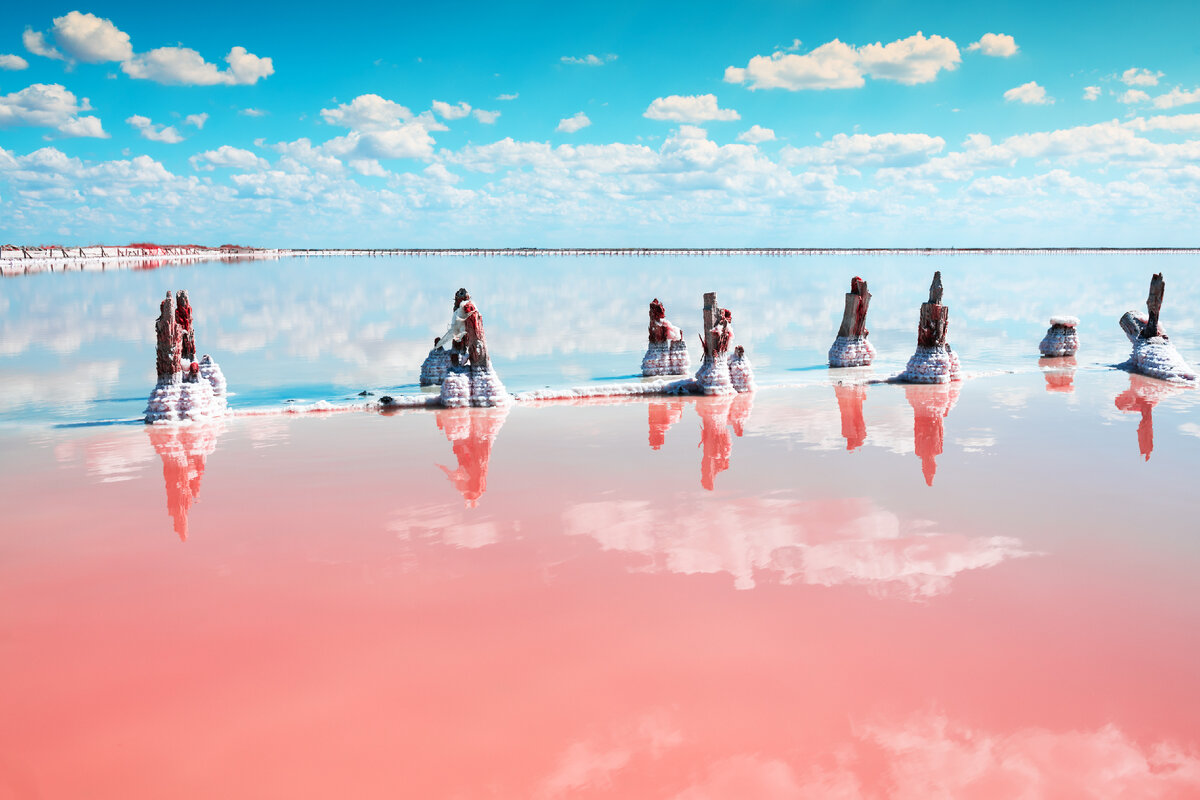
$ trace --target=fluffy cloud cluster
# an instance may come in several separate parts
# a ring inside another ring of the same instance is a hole
[[[109,136],[103,129],[99,118],[94,116],[81,116],[81,112],[92,110],[87,98],[78,101],[75,95],[59,84],[34,84],[24,89],[5,95],[0,95],[0,128],[16,126],[31,126],[52,128],[64,136],[105,138]]]
[[[926,161],[945,147],[945,139],[921,133],[886,133],[877,135],[857,134],[849,135],[839,133],[821,145],[799,148],[788,146],[781,153],[782,162],[790,166],[803,165],[841,165],[846,164],[857,167],[873,165],[903,166]]]
[[[719,108],[717,97],[712,94],[685,96],[675,95],[654,99],[643,114],[647,119],[692,123],[710,121],[728,121],[737,120],[741,118],[736,110]]]
[[[865,84],[865,77],[890,80],[909,85],[933,81],[941,70],[955,70],[961,61],[961,55],[955,42],[939,35],[926,36],[920,31],[912,36],[885,44],[876,43],[858,47],[834,39],[805,54],[777,50],[769,56],[753,56],[746,67],[727,67],[724,78],[728,83],[747,84],[751,90],[778,88],[791,90],[859,88]]]
[[[751,128],[741,133],[737,137],[738,140],[752,144],[758,144],[767,141],[772,141],[776,139],[775,133],[772,129],[766,128],[755,123]]]
[[[48,58],[93,63],[120,62],[122,71],[133,78],[150,80],[167,85],[250,85],[274,73],[272,59],[258,57],[240,46],[232,47],[224,59],[228,65],[225,70],[207,61],[195,50],[179,46],[162,47],[138,54],[134,53],[130,37],[109,20],[87,13],[73,11],[54,19],[51,33],[58,47],[48,45],[44,33],[26,28],[22,41],[29,52]]]
[[[1045,89],[1035,81],[1031,81],[1020,86],[1007,90],[1004,94],[1004,99],[1009,102],[1017,102],[1030,105],[1044,105],[1053,103],[1054,99],[1048,96]]]
[[[23,58],[19,56],[10,54],[0,54],[0,70],[18,71],[28,68],[28,62]]]
[[[561,119],[556,129],[557,132],[574,133],[590,125],[591,121],[584,112],[580,111],[570,117]]]
[[[968,46],[968,51],[979,51],[984,55],[996,57],[1009,57],[1016,54],[1019,48],[1011,35],[1003,34],[987,33],[982,36],[980,40]]]
[[[228,145],[224,145],[214,150],[203,152],[191,157],[190,161],[194,169],[207,171],[211,171],[217,168],[226,168],[246,170],[264,169],[268,167],[268,162],[247,150],[236,148]]]
[[[1165,74],[1161,72],[1153,72],[1147,69],[1141,68],[1129,68],[1122,73],[1120,80],[1127,85],[1132,86],[1157,86],[1159,79]]]
[[[184,140],[174,126],[154,125],[150,118],[140,115],[133,115],[126,119],[126,123],[138,130],[143,138],[148,140],[166,143],[178,143]]]
[[[472,110],[470,105],[464,101],[461,101],[455,105],[445,102],[436,100],[432,102],[432,110],[438,115],[447,120],[456,120],[468,116]]]

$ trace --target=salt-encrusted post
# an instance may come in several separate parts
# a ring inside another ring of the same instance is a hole
[[[446,407],[481,406],[489,407],[507,404],[511,397],[492,368],[486,342],[481,315],[465,289],[460,289],[456,295],[455,309],[450,328],[438,341],[438,347],[450,350],[451,365],[442,383],[440,402]]]
[[[178,327],[181,346],[181,357],[195,362],[195,340],[192,322],[192,310],[186,289],[177,292],[175,311],[175,317]]]
[[[160,315],[156,322],[156,363],[157,379],[159,384],[177,382],[177,376],[182,377],[181,346],[178,333],[175,302],[169,290],[160,305]]]
[[[656,297],[649,306],[648,346],[642,362],[642,375],[646,377],[655,376],[686,374],[690,366],[690,362],[682,330],[669,322],[666,318],[665,307]]]
[[[947,342],[948,308],[941,304],[943,293],[940,271],[936,271],[930,287],[928,302],[922,303],[918,327],[917,348],[903,372],[891,380],[907,383],[945,383],[959,379],[959,359]]]
[[[871,364],[875,352],[873,347],[867,340],[868,333],[865,322],[871,295],[867,288],[867,282],[856,275],[851,281],[851,291],[845,295],[845,305],[843,317],[836,339],[828,354],[830,367],[843,367],[866,366]]]
[[[731,312],[718,306],[715,292],[704,293],[703,315],[705,328],[702,337],[703,361],[695,376],[695,385],[704,394],[713,395],[752,391],[755,387],[753,371],[742,347],[737,347],[731,360],[729,356],[729,348],[733,338]]]
[[[1049,358],[1073,356],[1077,352],[1078,346],[1077,328],[1079,321],[1076,317],[1062,316],[1055,316],[1050,318],[1050,327],[1039,345],[1039,351],[1043,357]]]

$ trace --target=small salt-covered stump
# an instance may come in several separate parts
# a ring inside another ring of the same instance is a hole
[[[438,341],[443,348],[449,350],[450,366],[442,384],[440,401],[446,407],[480,406],[485,407],[505,405],[511,401],[511,397],[492,368],[486,344],[482,318],[465,289],[460,289],[456,294],[454,312],[449,329]]]
[[[690,362],[682,330],[668,321],[663,304],[656,297],[649,305],[648,347],[642,361],[642,375],[646,377],[672,375],[684,375],[690,370]]]
[[[731,373],[730,346],[733,337],[731,311],[718,307],[715,292],[704,294],[704,334],[701,338],[703,357],[701,365],[695,376],[696,387],[705,395],[729,394],[740,391],[752,391],[754,387],[752,369],[743,351],[737,355],[739,376],[736,386]]]
[[[945,383],[959,379],[959,360],[947,342],[948,308],[941,304],[943,292],[940,271],[936,271],[931,284],[928,301],[921,306],[917,346],[904,371],[892,379],[896,382],[909,383]]]
[[[865,322],[871,295],[868,290],[866,281],[856,276],[851,280],[851,291],[845,295],[845,307],[842,321],[836,338],[828,353],[830,367],[851,367],[870,366],[876,351],[867,339],[868,333]]]
[[[1078,348],[1077,326],[1079,322],[1078,318],[1067,316],[1055,316],[1050,318],[1050,327],[1039,346],[1040,353],[1044,357],[1066,357],[1075,355]]]
[[[450,354],[439,346],[439,340],[435,340],[434,348],[430,351],[421,368],[419,382],[421,386],[430,386],[442,384],[450,368]]]
[[[205,353],[198,363],[201,380],[207,381],[212,389],[214,406],[213,407],[214,413],[219,412],[223,413],[227,408],[227,382],[219,366],[209,355]]]
[[[1127,311],[1118,322],[1133,346],[1130,358],[1122,367],[1147,376],[1169,381],[1193,384],[1198,380],[1195,369],[1185,361],[1177,351],[1160,325],[1159,318],[1165,286],[1161,273],[1156,273],[1152,279],[1147,304],[1149,316],[1144,316],[1135,311]]]
[[[749,360],[745,355],[744,347],[737,346],[732,357],[728,360],[731,384],[738,393],[753,392],[756,388],[753,369]]]

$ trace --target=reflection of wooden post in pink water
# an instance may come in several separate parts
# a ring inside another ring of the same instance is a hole
[[[146,429],[155,450],[162,460],[164,480],[166,487],[168,513],[173,518],[174,528],[181,541],[186,541],[189,533],[189,512],[198,495],[206,464],[206,458],[215,451],[218,438],[223,428],[223,422],[198,421],[186,426],[150,425]]]
[[[739,437],[743,435],[745,423],[748,419],[753,406],[753,393],[744,393],[736,395],[720,395],[709,398],[699,398],[696,402],[696,409],[702,421],[702,444],[701,485],[708,490],[713,491],[715,475],[729,468],[732,445],[731,431]]]
[[[863,405],[866,395],[866,386],[861,384],[838,384],[833,387],[838,403],[841,421],[841,434],[845,438],[847,452],[858,448],[864,443],[867,434],[863,411]]]
[[[1139,451],[1147,462],[1154,448],[1153,418],[1152,413],[1154,406],[1162,399],[1183,391],[1182,387],[1131,372],[1129,388],[1115,398],[1115,406],[1123,412],[1140,413],[1141,417],[1138,427],[1138,437]]]
[[[957,401],[959,390],[958,383],[943,384],[909,385],[905,387],[906,397],[914,411],[914,449],[922,464],[922,471],[927,485],[931,487],[936,471],[936,457],[944,451],[944,420]]]
[[[1047,392],[1073,393],[1073,379],[1077,362],[1075,356],[1067,356],[1063,357],[1044,357],[1039,359],[1038,364],[1042,368]]]
[[[671,426],[680,421],[683,415],[684,403],[680,400],[672,401],[652,401],[648,405],[649,443],[653,450],[659,450],[665,442],[665,435]]]
[[[440,410],[436,412],[436,424],[445,434],[452,447],[459,466],[454,470],[438,465],[462,495],[468,508],[473,508],[486,489],[487,474],[492,446],[508,414],[508,406],[495,408],[469,408],[465,407]]]

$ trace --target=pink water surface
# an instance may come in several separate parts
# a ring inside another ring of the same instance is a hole
[[[388,798],[1194,797],[1200,795],[1200,611],[1192,496],[1197,449],[1191,401],[1150,380],[1051,365],[1046,371],[942,387],[828,386],[750,396],[328,417],[240,419],[183,429],[125,426],[4,433],[0,474],[0,798]]]

